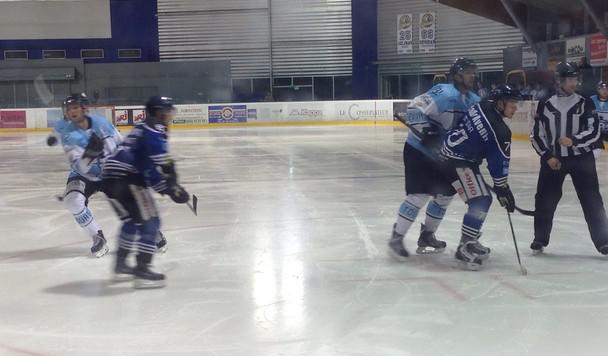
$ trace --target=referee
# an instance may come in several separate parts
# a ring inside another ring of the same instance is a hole
[[[532,145],[540,157],[540,168],[535,199],[534,239],[530,247],[534,255],[541,253],[549,243],[554,213],[562,194],[562,186],[566,175],[570,175],[583,210],[592,240],[598,251],[604,255],[608,254],[608,222],[600,193],[594,155],[592,149],[600,134],[598,118],[591,100],[575,93],[578,83],[579,71],[577,65],[571,62],[560,62],[556,69],[557,79],[559,86],[556,94],[545,100],[539,101],[531,137]]]

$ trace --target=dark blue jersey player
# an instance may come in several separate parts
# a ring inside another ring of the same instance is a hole
[[[494,190],[500,202],[509,212],[513,212],[515,205],[514,199],[507,182],[509,170],[511,139],[511,132],[505,120],[511,118],[517,109],[517,103],[521,98],[520,91],[505,85],[499,85],[490,95],[490,99],[472,107],[465,116],[461,118],[455,127],[447,133],[440,151],[442,172],[454,189],[469,206],[463,220],[461,239],[455,257],[466,269],[475,270],[480,268],[483,260],[489,256],[487,249],[480,249],[477,241],[481,234],[481,229],[492,202],[492,196],[481,175],[479,167],[485,159],[494,185]]]
[[[170,196],[173,201],[181,204],[189,202],[189,195],[178,183],[175,165],[169,154],[167,139],[167,127],[174,115],[174,108],[171,99],[166,97],[151,97],[146,105],[146,118],[144,122],[137,124],[129,134],[113,156],[107,159],[103,168],[103,189],[123,223],[121,228],[115,268],[116,278],[119,279],[135,277],[135,288],[164,287],[165,276],[150,269],[153,256],[156,250],[155,241],[160,225],[159,214],[150,188],[161,194]],[[135,269],[126,264],[127,257],[131,250],[137,251]]]

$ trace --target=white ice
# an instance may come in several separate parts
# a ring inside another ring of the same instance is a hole
[[[170,251],[156,258],[155,266],[168,275],[168,287],[158,290],[134,290],[129,283],[110,283],[113,255],[98,259],[87,257],[90,241],[55,197],[64,187],[68,167],[58,147],[46,148],[44,133],[0,134],[0,355],[155,355],[159,354],[229,356],[330,355],[368,356],[399,355],[548,355],[608,355],[606,341],[608,326],[608,260],[595,250],[570,180],[566,181],[550,245],[543,256],[531,256],[532,218],[513,214],[519,246],[529,276],[520,276],[505,210],[494,204],[484,228],[483,242],[493,249],[491,256],[480,273],[454,269],[453,257],[465,205],[456,197],[438,234],[449,243],[444,255],[415,256],[405,263],[394,262],[386,256],[386,242],[404,193],[402,151],[406,131],[397,127],[373,127],[322,127],[244,128],[172,132],[171,145],[184,186],[200,197],[198,217],[164,197],[158,198]],[[532,210],[539,160],[527,141],[514,142],[510,182],[520,206]],[[101,193],[91,200],[91,207],[115,249],[118,220]],[[607,197],[608,154],[598,161],[602,191]],[[407,236],[407,245],[414,250],[419,228],[417,224]]]

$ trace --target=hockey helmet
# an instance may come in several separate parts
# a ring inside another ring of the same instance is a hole
[[[509,85],[501,84],[491,91],[489,95],[489,101],[496,102],[500,100],[523,100],[523,96],[519,90]]]
[[[155,117],[160,113],[170,112],[174,110],[173,99],[169,97],[157,96],[153,96],[149,98],[146,104],[146,115],[148,118]]]
[[[477,69],[477,65],[476,64],[473,60],[463,57],[458,57],[453,63],[450,68],[449,72],[452,77],[456,74],[461,73],[467,69],[471,69],[475,70]]]
[[[84,92],[82,93],[76,93],[68,95],[64,100],[62,105],[64,108],[68,106],[66,105],[73,104],[78,104],[82,106],[87,106],[89,103],[88,97]]]
[[[558,78],[577,77],[579,77],[580,73],[579,69],[577,64],[573,62],[567,62],[563,61],[559,63],[558,63],[555,71]]]
[[[597,83],[597,89],[608,89],[608,82],[602,80]]]

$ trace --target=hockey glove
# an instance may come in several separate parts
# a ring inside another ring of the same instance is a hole
[[[494,186],[494,190],[501,206],[505,208],[510,213],[514,212],[515,208],[515,200],[513,195],[508,184],[503,186]]]
[[[179,204],[183,204],[187,203],[190,199],[190,196],[186,190],[181,186],[177,184],[171,186],[166,190],[160,193],[163,194],[169,195],[174,202]]]
[[[94,133],[90,136],[87,146],[85,147],[85,151],[83,155],[84,158],[96,158],[102,154],[104,149],[104,140],[100,138]]]
[[[47,138],[46,142],[48,146],[53,146],[57,144],[58,142],[58,138],[53,135],[49,135]]]
[[[164,165],[160,167],[161,169],[162,174],[165,178],[170,186],[172,185],[176,185],[178,180],[177,172],[176,171],[174,162],[171,160],[169,163]]]

